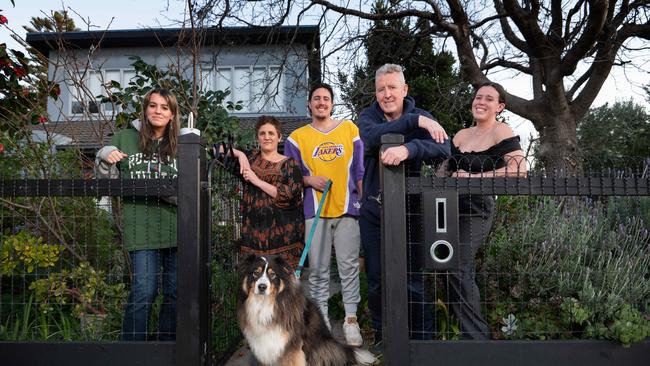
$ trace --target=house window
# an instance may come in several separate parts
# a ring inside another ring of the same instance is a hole
[[[227,66],[225,67],[219,67],[204,74],[204,78],[209,86],[216,90],[224,90],[228,89],[231,92],[224,101],[224,105],[228,102],[236,103],[241,101],[243,109],[235,112],[244,113],[285,112],[284,101],[284,77],[279,66]]]
[[[110,86],[111,81],[118,81],[122,86],[126,86],[136,74],[134,69],[110,69],[102,71],[89,71],[79,75],[80,85],[72,91],[71,114],[76,115],[104,113],[110,114],[119,112],[117,106],[112,103],[100,103],[97,95],[109,95],[116,90]]]
[[[80,84],[76,86],[72,92],[73,99],[71,106],[71,113],[74,114],[99,113],[99,104],[95,97],[101,93],[101,73],[96,71],[88,71],[79,75]]]

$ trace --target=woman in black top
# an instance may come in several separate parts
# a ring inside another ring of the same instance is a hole
[[[519,136],[515,136],[512,130],[507,124],[498,122],[496,118],[505,108],[505,91],[501,85],[489,82],[481,85],[476,92],[472,105],[472,112],[475,122],[474,126],[460,130],[454,137],[451,149],[452,155],[448,167],[454,177],[489,178],[499,176],[525,176],[527,169],[525,158],[519,143]],[[491,227],[494,208],[494,197],[485,195],[460,195],[459,199],[460,259],[458,273],[449,273],[448,283],[449,303],[460,322],[462,339],[489,339],[489,328],[481,313],[479,290],[475,280],[475,254],[486,238]]]

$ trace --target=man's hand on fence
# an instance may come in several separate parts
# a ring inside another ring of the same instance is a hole
[[[401,146],[391,147],[387,149],[381,153],[381,160],[384,165],[393,166],[399,165],[403,161],[407,159],[409,153],[407,148],[403,145]]]
[[[448,135],[442,126],[436,121],[430,118],[423,116],[419,116],[418,123],[419,127],[427,130],[431,136],[433,140],[434,140],[438,143],[444,143],[444,139],[448,139]]]

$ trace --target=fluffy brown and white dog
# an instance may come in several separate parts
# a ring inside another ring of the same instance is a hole
[[[291,268],[280,256],[258,256],[250,254],[239,266],[241,285],[238,298],[238,317],[239,325],[256,359],[263,365],[300,366],[304,365],[319,366],[368,365],[376,360],[372,354],[365,350],[344,345],[336,341],[325,324],[323,317],[315,304],[303,294],[299,282],[295,277]]]

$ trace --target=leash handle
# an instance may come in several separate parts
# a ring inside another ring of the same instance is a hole
[[[318,222],[323,207],[325,202],[326,197],[332,185],[332,182],[329,178],[327,181],[315,215],[313,224],[312,224],[308,238],[304,249],[302,253],[300,261],[295,273],[296,278],[299,279],[301,274],[301,272],[304,267],[304,263],[306,259]]]

